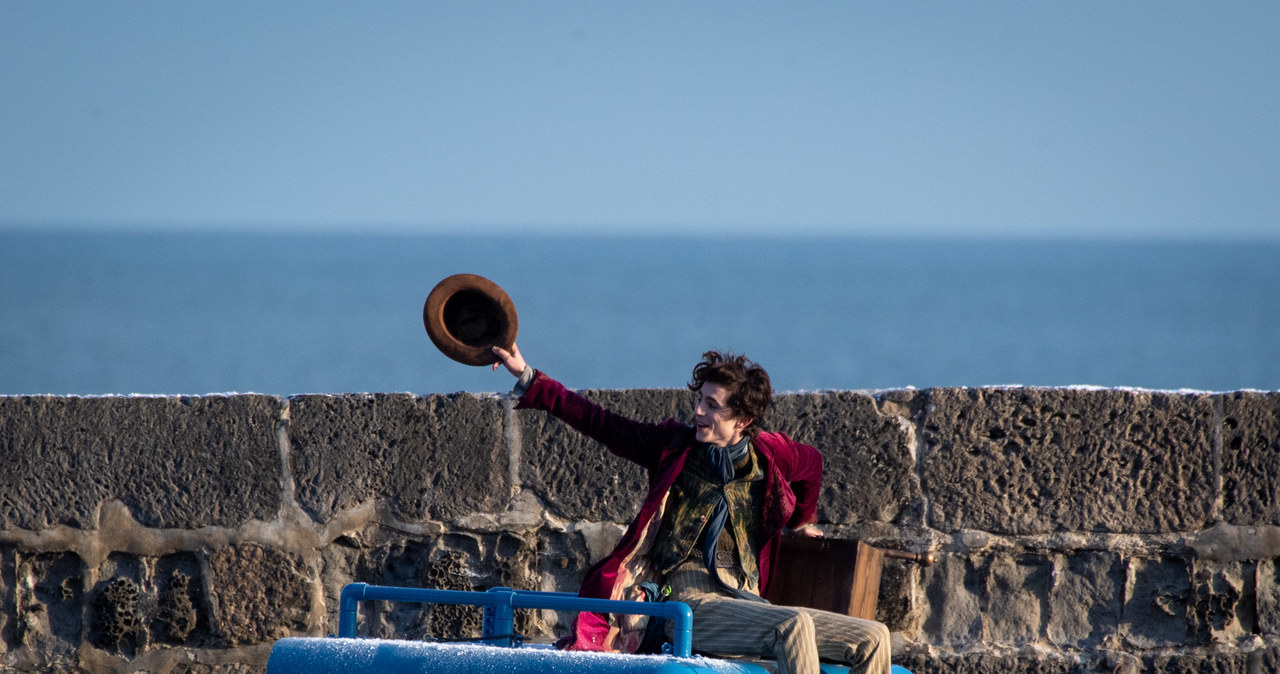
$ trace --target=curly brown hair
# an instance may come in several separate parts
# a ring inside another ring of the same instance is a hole
[[[727,406],[737,415],[751,418],[752,423],[744,430],[753,437],[763,429],[763,422],[772,398],[772,390],[769,376],[765,369],[742,355],[711,350],[704,353],[700,362],[694,366],[688,388],[696,393],[708,382],[720,385],[728,391]]]

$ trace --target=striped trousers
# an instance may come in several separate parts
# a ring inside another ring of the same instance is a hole
[[[776,658],[779,674],[819,674],[819,659],[849,665],[851,674],[886,674],[890,671],[892,650],[889,630],[882,623],[809,608],[781,606],[730,597],[718,590],[705,568],[696,563],[686,563],[667,577],[673,592],[671,599],[688,603],[693,613],[692,646],[698,652],[716,655],[735,655]],[[736,587],[744,587],[743,578],[732,578],[733,572],[728,569],[717,569],[723,580]]]

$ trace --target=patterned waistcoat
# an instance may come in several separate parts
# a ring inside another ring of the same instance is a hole
[[[728,503],[728,520],[718,542],[718,560],[727,554],[734,558],[729,564],[716,564],[720,566],[736,566],[750,577],[757,573],[758,548],[756,539],[764,488],[764,474],[758,463],[756,451],[752,448],[746,461],[738,469],[733,480],[721,486],[714,469],[705,452],[696,450],[691,451],[683,469],[671,489],[663,518],[652,552],[653,567],[665,575],[681,564],[696,550],[700,550],[706,526],[722,492]]]

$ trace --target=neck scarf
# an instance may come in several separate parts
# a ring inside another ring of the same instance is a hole
[[[740,441],[729,447],[723,447],[707,444],[704,449],[710,462],[718,476],[722,487],[707,526],[704,537],[703,557],[712,578],[721,589],[738,598],[767,603],[763,598],[740,589],[729,586],[721,580],[715,564],[718,541],[728,519],[729,511],[728,502],[723,491],[723,486],[734,478],[736,470],[735,465],[747,457],[751,438],[745,437]]]

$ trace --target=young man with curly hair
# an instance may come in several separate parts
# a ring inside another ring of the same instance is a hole
[[[698,395],[692,426],[671,419],[661,423],[640,423],[599,407],[527,364],[515,345],[510,351],[493,347],[503,366],[519,379],[513,390],[518,408],[541,409],[646,470],[650,487],[640,510],[612,552],[587,572],[579,595],[606,599],[667,598],[689,604],[694,615],[692,648],[707,654],[775,657],[781,674],[818,674],[820,658],[847,664],[854,673],[884,674],[890,671],[890,634],[882,623],[807,608],[776,606],[760,598],[767,590],[785,529],[799,535],[822,535],[813,527],[822,474],[822,458],[817,449],[761,427],[773,394],[767,371],[743,356],[708,351],[694,368],[688,387]],[[562,648],[638,652],[645,642],[645,620],[583,612],[575,620],[573,633],[562,641]]]

